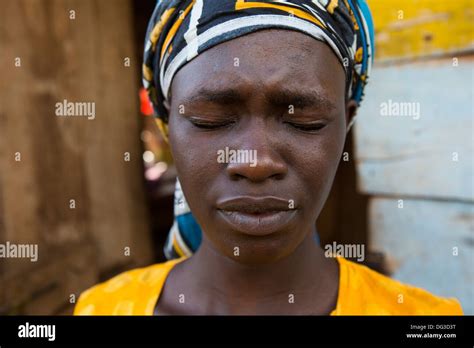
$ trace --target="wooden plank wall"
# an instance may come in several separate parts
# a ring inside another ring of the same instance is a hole
[[[367,0],[373,15],[376,34],[376,57],[378,61],[397,61],[409,59],[444,55],[448,52],[452,53],[467,52],[474,47],[472,34],[474,18],[474,8],[471,0]]]
[[[359,187],[365,192],[373,194],[389,194],[446,199],[473,200],[472,179],[474,175],[472,164],[473,147],[472,136],[473,118],[470,107],[472,100],[472,61],[467,58],[459,58],[459,66],[453,66],[451,59],[432,62],[421,62],[400,66],[382,67],[374,70],[371,81],[367,89],[367,98],[362,107],[356,129],[361,136],[356,137],[356,149],[359,161]],[[406,102],[407,110],[411,107],[414,112],[408,116],[383,115],[384,108]]]
[[[474,57],[472,53],[473,12],[472,3],[468,1],[437,1],[433,0],[403,1],[374,0],[370,2],[376,27],[377,61],[355,127],[355,143],[359,191],[370,195],[369,212],[370,248],[385,252],[394,278],[422,287],[436,294],[460,299],[465,313],[474,314],[474,161],[473,86]],[[404,115],[394,116],[395,108],[387,116],[384,107],[402,107],[402,102],[415,108]],[[403,11],[404,18],[397,18],[399,11]]]
[[[0,74],[2,78],[0,112],[0,241],[14,243],[34,243],[39,247],[39,262],[14,259],[1,259],[0,309],[7,313],[49,314],[70,310],[69,299],[111,272],[149,263],[152,259],[147,212],[143,187],[142,151],[139,139],[141,127],[137,97],[140,63],[136,61],[134,52],[132,7],[129,0],[104,1],[94,0],[22,0],[16,1],[0,0],[0,42],[2,51],[0,57]],[[64,100],[75,102],[95,102],[95,118],[79,117],[59,117],[55,115],[55,104]],[[130,247],[130,257],[124,252],[126,247]],[[127,162],[125,153],[131,154]],[[71,199],[76,206],[72,210]]]
[[[372,236],[371,245],[373,249],[385,251],[390,257],[392,269],[396,278],[412,284],[416,284],[438,294],[450,297],[454,296],[461,300],[464,310],[467,314],[472,311],[472,305],[473,293],[472,282],[474,275],[473,231],[474,205],[469,203],[423,199],[409,199],[403,198],[403,208],[399,208],[399,198],[385,197],[374,197],[371,201],[370,209]]]

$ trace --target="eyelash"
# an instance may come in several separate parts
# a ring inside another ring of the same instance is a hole
[[[298,130],[306,132],[315,132],[319,131],[325,127],[326,127],[326,124],[319,123],[317,124],[300,124],[289,122],[285,122],[285,123]]]
[[[193,120],[190,120],[190,121],[193,125],[194,126],[200,129],[209,130],[213,130],[227,127],[235,123],[233,122],[216,123],[202,122],[197,122]]]
[[[189,121],[196,127],[200,129],[207,130],[216,130],[221,128],[225,128],[234,124],[235,122],[231,121],[231,122],[218,123],[200,122],[196,122],[194,119]],[[319,131],[325,127],[326,127],[326,124],[319,123],[317,124],[301,124],[289,122],[283,122],[298,130],[305,132],[315,132]]]

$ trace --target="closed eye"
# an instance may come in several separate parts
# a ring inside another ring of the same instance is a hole
[[[285,123],[298,130],[300,130],[306,132],[316,132],[324,128],[327,125],[324,123],[308,123],[304,124],[304,123],[285,122]]]
[[[189,120],[193,125],[194,126],[200,129],[209,130],[213,130],[227,127],[235,123],[234,121],[216,122],[203,121],[199,121],[194,119],[189,119]]]

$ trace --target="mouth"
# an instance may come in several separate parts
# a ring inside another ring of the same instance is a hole
[[[218,215],[228,226],[237,231],[244,234],[254,236],[266,236],[277,232],[283,229],[289,225],[295,216],[297,209],[290,204],[292,202],[286,199],[271,196],[263,197],[254,197],[242,196],[220,201],[217,203]]]

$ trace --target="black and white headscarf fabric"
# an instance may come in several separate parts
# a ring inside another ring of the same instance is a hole
[[[222,43],[262,29],[276,28],[293,30],[304,33],[327,44],[333,51],[345,69],[347,97],[361,103],[363,92],[370,73],[374,52],[374,33],[371,15],[365,0],[263,0],[259,1],[243,0],[158,0],[149,23],[145,44],[143,71],[143,82],[153,106],[158,126],[166,139],[168,135],[168,109],[171,83],[178,70],[190,61],[208,49]],[[176,223],[170,234],[171,242],[180,238],[187,248],[176,253],[186,255],[193,252],[194,247],[189,245]],[[176,207],[175,212],[184,210]]]

